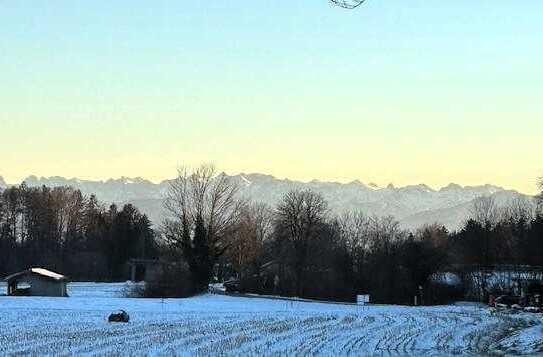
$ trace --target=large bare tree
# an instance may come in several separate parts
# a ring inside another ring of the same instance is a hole
[[[229,240],[238,226],[244,202],[238,196],[238,185],[228,176],[224,174],[217,174],[214,166],[209,163],[194,169],[183,167],[178,170],[178,177],[170,182],[164,205],[168,215],[163,225],[163,230],[167,241],[176,247],[180,248],[201,289],[205,287],[211,277],[213,267],[216,261],[227,250]]]
[[[241,212],[238,227],[229,242],[229,248],[226,254],[236,270],[240,273],[242,279],[246,272],[253,273],[257,272],[262,262],[264,251],[264,244],[269,239],[272,232],[273,223],[272,216],[272,210],[266,205],[262,203],[252,203],[244,206]]]
[[[470,218],[474,220],[484,226],[487,225],[495,225],[499,218],[499,212],[498,207],[493,197],[489,196],[484,196],[478,198],[473,201],[473,205],[470,209]]]
[[[536,212],[537,202],[533,202],[532,199],[522,196],[518,196],[513,198],[505,205],[500,209],[501,216],[499,220],[504,221],[513,222],[517,223],[521,221],[528,222],[533,219]]]
[[[285,194],[276,209],[276,225],[284,231],[287,239],[292,243],[294,258],[294,272],[296,276],[296,289],[299,296],[303,296],[303,274],[308,261],[310,243],[318,234],[320,228],[326,221],[328,210],[328,205],[324,198],[319,194],[309,190],[292,190]]]
[[[355,270],[358,269],[364,260],[365,255],[369,248],[370,238],[371,219],[361,212],[347,212],[339,217],[337,221],[340,234],[353,260]]]

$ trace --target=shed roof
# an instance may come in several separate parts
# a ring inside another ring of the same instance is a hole
[[[9,281],[25,275],[36,275],[45,278],[54,280],[59,281],[67,280],[67,277],[58,273],[53,272],[49,270],[42,268],[31,268],[8,276],[3,280]]]

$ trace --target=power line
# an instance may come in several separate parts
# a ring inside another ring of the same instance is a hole
[[[357,7],[362,4],[366,0],[330,0],[330,2],[336,5],[346,9],[353,9]]]

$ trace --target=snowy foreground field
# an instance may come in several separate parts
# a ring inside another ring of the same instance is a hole
[[[249,354],[346,355],[351,354],[364,355],[373,354],[382,356],[476,354],[501,353],[510,354],[543,352],[543,320],[540,315],[496,313],[488,309],[474,306],[409,307],[389,306],[373,306],[362,308],[355,306],[208,295],[187,299],[130,299],[120,297],[124,284],[100,284],[74,283],[69,286],[70,298],[0,297],[0,354],[81,354],[166,355]],[[121,308],[129,312],[131,319],[129,324],[111,324],[106,321],[109,312]]]

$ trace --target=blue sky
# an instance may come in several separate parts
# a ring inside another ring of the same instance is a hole
[[[543,165],[532,158],[542,150],[543,114],[539,103],[542,91],[543,28],[541,24],[543,1],[368,1],[354,12],[332,7],[326,0],[286,1],[133,1],[15,1],[0,5],[0,95],[3,105],[0,117],[0,174],[15,182],[30,174],[76,176],[90,178],[141,176],[156,180],[173,176],[177,165],[212,161],[227,172],[256,171],[297,179],[354,180],[401,184],[424,182],[437,187],[452,181],[467,185],[491,182],[534,193],[536,177],[543,174]]]

